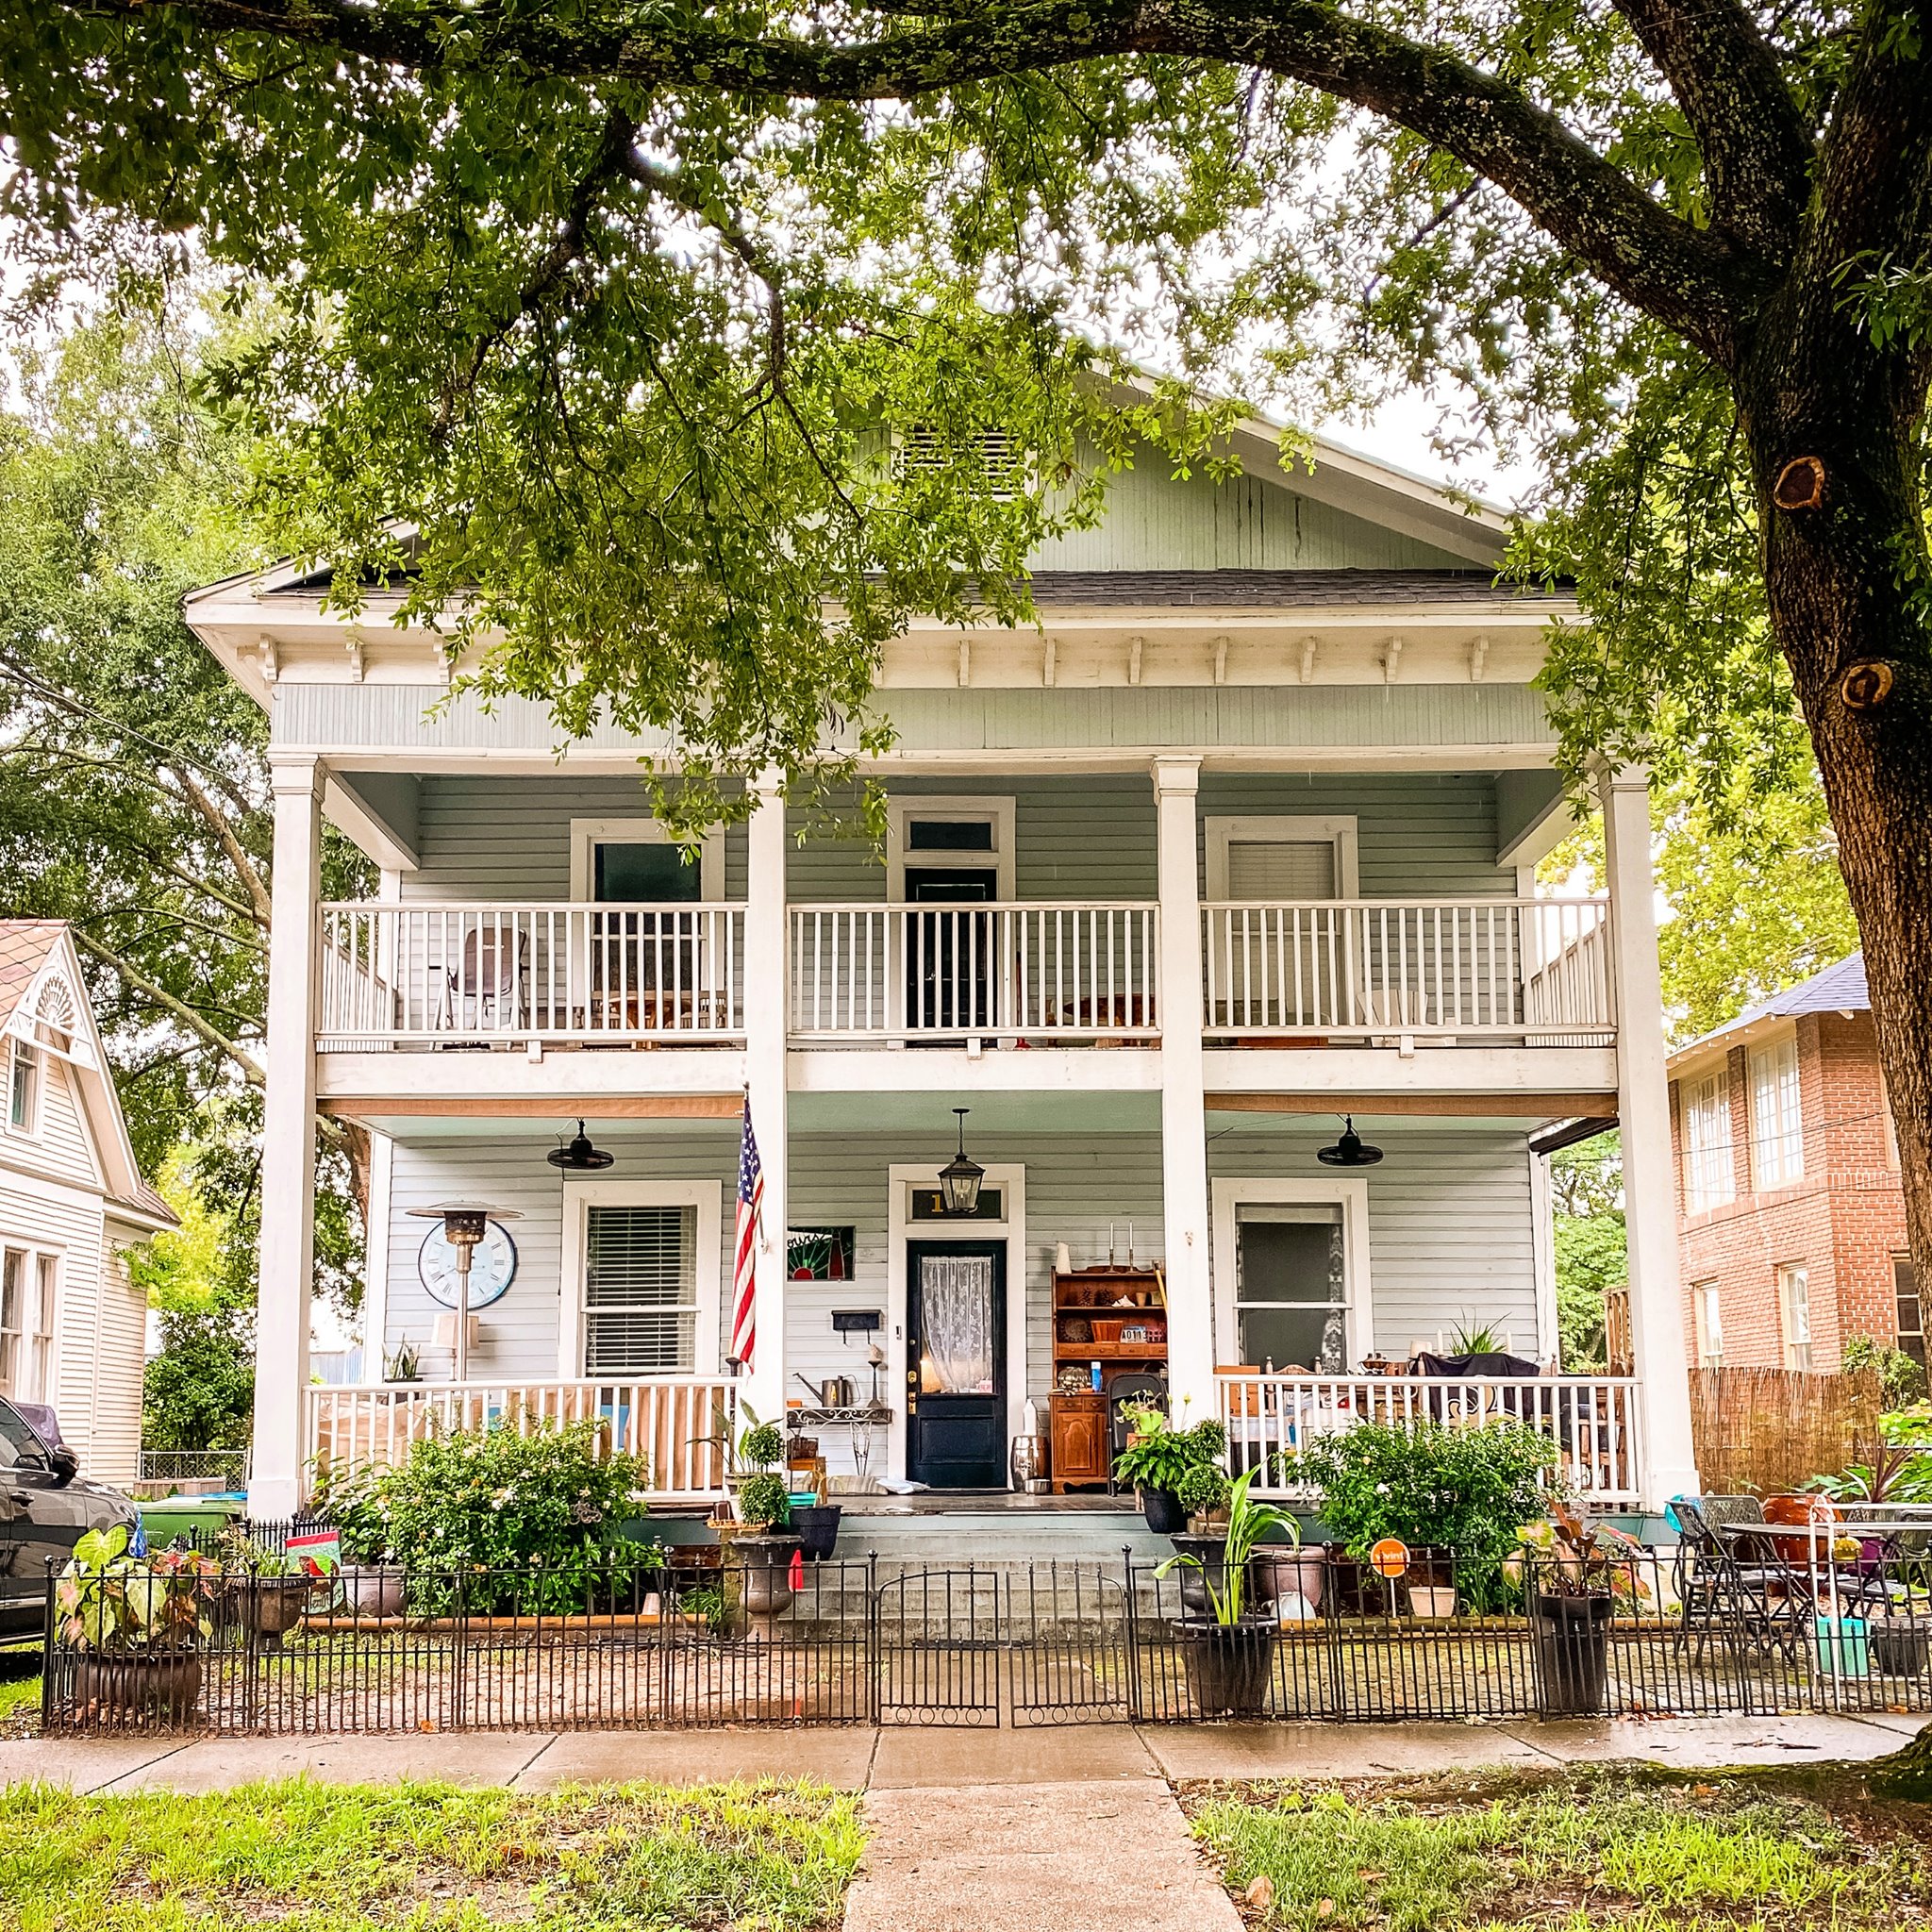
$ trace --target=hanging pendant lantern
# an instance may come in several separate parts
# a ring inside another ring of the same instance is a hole
[[[1353,1126],[1352,1116],[1344,1116],[1344,1128],[1337,1142],[1317,1150],[1317,1159],[1324,1165],[1339,1168],[1367,1168],[1380,1163],[1384,1158],[1383,1151],[1378,1147],[1365,1143]]]
[[[592,1173],[607,1170],[614,1164],[614,1156],[608,1152],[596,1148],[586,1133],[584,1120],[578,1119],[576,1135],[565,1145],[552,1150],[545,1157],[549,1164],[566,1173]]]
[[[970,1108],[957,1107],[954,1110],[959,1121],[959,1145],[955,1158],[940,1171],[938,1177],[943,1213],[949,1217],[970,1217],[976,1212],[985,1169],[968,1158],[963,1145],[963,1122]]]

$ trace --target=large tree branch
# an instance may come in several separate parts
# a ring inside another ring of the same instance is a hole
[[[1788,259],[1807,203],[1813,149],[1810,134],[1771,49],[1740,0],[1613,0],[1677,98],[1701,150],[1714,223],[1767,260]]]
[[[1835,277],[1845,261],[1858,255],[1894,253],[1904,267],[1918,265],[1932,243],[1932,25],[1926,7],[1906,0],[1902,11],[1917,16],[1917,34],[1907,33],[1905,20],[1872,22],[1842,92],[1824,144],[1814,250],[1817,272]]]
[[[251,1085],[265,1084],[265,1071],[260,1061],[238,1041],[221,1032],[207,1017],[143,974],[124,956],[102,943],[84,926],[76,924],[70,928],[77,944],[122,978],[127,986],[161,1009],[205,1042],[232,1059]]]
[[[271,923],[271,898],[266,885],[230,823],[184,764],[176,763],[169,767],[195,812],[209,828],[247,893],[257,923],[265,930]]]
[[[1728,318],[1740,278],[1752,272],[1721,239],[1676,218],[1521,89],[1443,50],[1345,16],[1323,0],[1012,0],[933,24],[897,25],[873,41],[735,35],[706,25],[617,13],[603,21],[573,9],[508,8],[440,0],[404,9],[365,0],[175,0],[175,9],[218,30],[243,30],[427,73],[494,73],[507,62],[544,76],[853,102],[912,98],[974,81],[1003,78],[1100,57],[1149,53],[1227,60],[1259,67],[1322,90],[1406,126],[1494,182],[1558,242],[1633,305],[1726,360],[1732,345]],[[74,0],[80,11],[138,19],[149,0]]]

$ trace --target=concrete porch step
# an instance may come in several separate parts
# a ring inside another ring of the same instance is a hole
[[[1149,1532],[1139,1511],[1087,1509],[1061,1512],[1001,1510],[891,1513],[875,1509],[841,1519],[836,1554],[841,1559],[858,1560],[876,1553],[882,1564],[973,1567],[997,1565],[1007,1573],[1058,1560],[1119,1569],[1124,1551],[1131,1551],[1137,1564],[1152,1566],[1173,1554],[1169,1539]]]

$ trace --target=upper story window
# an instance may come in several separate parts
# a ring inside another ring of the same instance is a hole
[[[1726,1074],[1721,1070],[1703,1078],[1683,1083],[1681,1090],[1684,1154],[1684,1192],[1686,1211],[1696,1213],[1727,1202],[1734,1198],[1729,1089]]]
[[[1752,1145],[1754,1184],[1759,1191],[1789,1185],[1803,1177],[1803,1137],[1797,1043],[1793,1036],[1773,1046],[1755,1051],[1750,1055]]]
[[[9,1044],[7,1071],[7,1119],[8,1126],[15,1131],[31,1134],[37,1129],[42,1071],[41,1058],[35,1048],[15,1038]]]
[[[1226,818],[1210,816],[1206,820],[1207,897],[1211,902],[1292,904],[1358,897],[1357,823],[1353,816],[1284,815]]]
[[[1811,1335],[1808,1303],[1808,1270],[1804,1264],[1785,1264],[1778,1269],[1778,1295],[1785,1367],[1794,1370],[1808,1370],[1811,1366]]]

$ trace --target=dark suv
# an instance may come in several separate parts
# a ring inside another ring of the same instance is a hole
[[[74,1451],[61,1444],[50,1445],[13,1405],[0,1397],[0,1634],[42,1628],[49,1561],[64,1562],[82,1534],[120,1523],[134,1532],[140,1520],[134,1504],[119,1491],[81,1478]]]

